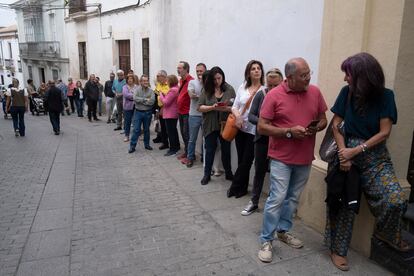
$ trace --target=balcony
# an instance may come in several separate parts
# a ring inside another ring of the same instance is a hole
[[[39,58],[43,59],[56,58],[60,58],[60,43],[57,41],[43,41],[39,42],[33,42],[19,43],[19,48],[21,57],[24,58]]]

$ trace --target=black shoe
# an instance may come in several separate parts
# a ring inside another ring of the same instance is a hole
[[[100,119],[98,118],[94,118],[95,121],[100,121]]]
[[[193,165],[194,161],[192,160],[188,160],[187,164],[186,165],[187,168],[191,168]]]
[[[84,117],[85,116],[81,114],[80,117]]]
[[[211,179],[210,176],[204,176],[201,181],[201,185],[207,185]]]
[[[232,173],[228,173],[230,174],[226,174],[225,177],[226,180],[232,181],[234,177]]]
[[[161,143],[162,142],[160,137],[157,137],[152,140],[154,144],[155,143]]]
[[[128,151],[128,153],[132,153],[135,152],[135,148],[130,148]]]
[[[149,146],[145,146],[145,149],[148,150],[153,150],[153,148],[152,147],[148,145]]]
[[[117,127],[113,130],[115,131],[122,130],[122,128],[121,127]]]
[[[239,198],[244,196],[249,193],[248,192],[246,189],[246,191],[239,193],[235,195],[235,198]]]
[[[97,114],[100,116],[102,116],[102,113]]]
[[[59,131],[55,131],[54,133],[55,135],[59,135],[61,133]]]
[[[168,152],[163,155],[165,156],[171,156],[176,154],[176,151],[170,151],[172,150],[168,151]]]
[[[92,119],[88,119],[89,122],[92,122]]]
[[[159,149],[160,150],[168,149],[169,147],[170,146],[164,144],[160,146]]]
[[[106,123],[109,124],[112,122],[109,120],[108,119]]]
[[[236,195],[235,194],[231,189],[228,189],[227,192],[227,197],[229,198]]]

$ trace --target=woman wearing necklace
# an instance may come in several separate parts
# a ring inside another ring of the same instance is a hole
[[[230,197],[234,196],[237,198],[241,197],[247,194],[250,170],[254,159],[254,139],[256,130],[256,126],[248,121],[248,115],[250,111],[250,105],[256,93],[261,90],[265,90],[264,83],[264,74],[262,62],[255,60],[251,60],[247,65],[245,71],[245,81],[239,88],[237,92],[235,101],[231,111],[236,118],[236,125],[239,129],[235,139],[238,158],[238,167],[235,173],[231,186],[227,192],[227,196]]]
[[[225,140],[220,136],[221,124],[226,121],[231,109],[232,102],[235,97],[235,92],[232,86],[225,82],[225,75],[221,68],[216,66],[203,74],[203,87],[198,104],[199,104],[198,111],[203,113],[203,134],[205,141],[205,160],[204,175],[201,181],[202,186],[209,183],[218,139],[220,141],[221,149],[221,157],[227,180],[232,180],[233,176],[231,168],[231,155],[230,147],[231,143]]]

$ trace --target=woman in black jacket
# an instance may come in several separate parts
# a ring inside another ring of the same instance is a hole
[[[85,117],[83,116],[84,104],[85,100],[84,89],[82,86],[82,85],[81,81],[77,81],[76,84],[76,88],[74,89],[73,96],[74,96],[77,108],[78,117]]]

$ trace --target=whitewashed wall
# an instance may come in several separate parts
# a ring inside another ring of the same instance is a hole
[[[257,59],[263,61],[265,69],[276,66],[282,68],[290,57],[301,56],[308,60],[314,73],[313,80],[317,79],[323,7],[323,0],[311,1],[295,0],[291,1],[275,0],[252,1],[246,0],[233,0],[221,1],[215,0],[203,1],[181,0],[154,0],[143,8],[102,16],[100,25],[99,17],[94,17],[82,22],[69,21],[66,25],[68,48],[70,60],[70,75],[79,76],[78,52],[77,42],[87,41],[88,61],[88,71],[106,77],[118,64],[116,40],[131,39],[131,66],[138,73],[142,73],[141,39],[146,37],[150,38],[150,70],[152,77],[161,67],[171,73],[175,73],[178,60],[187,60],[190,64],[194,75],[194,65],[199,62],[205,62],[209,68],[217,64],[225,71],[228,82],[237,88],[241,84],[246,63],[251,59]],[[102,11],[115,7],[113,1],[102,1]],[[109,25],[113,28],[112,38],[102,40],[100,30],[102,26],[103,38],[108,36],[107,30]],[[138,1],[117,1],[119,7],[136,3]]]

